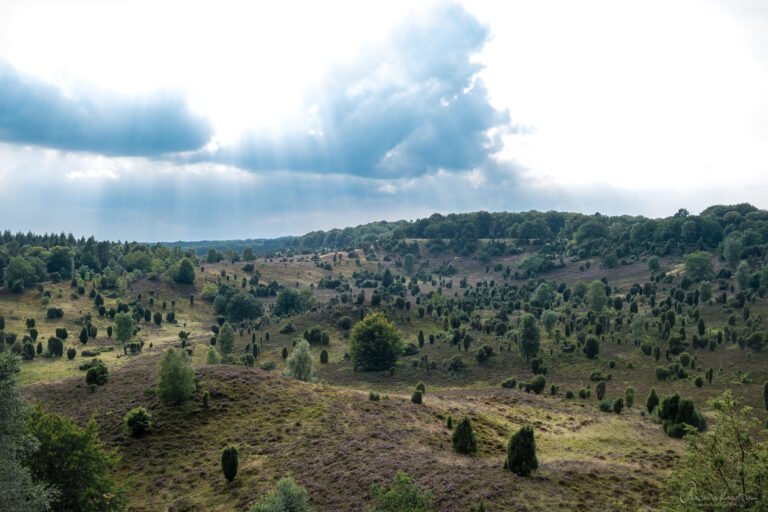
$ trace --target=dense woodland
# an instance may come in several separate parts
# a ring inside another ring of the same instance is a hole
[[[768,212],[745,204],[709,207],[698,216],[682,210],[665,219],[552,212],[439,214],[415,221],[381,222],[269,241],[195,242],[174,245],[100,241],[71,236],[2,233],[0,249],[0,332],[2,401],[16,415],[0,417],[6,482],[13,478],[17,510],[190,510],[479,510],[590,509],[597,503],[615,510],[765,510],[768,505],[768,444],[764,441],[768,406],[768,334],[763,317],[768,314]],[[712,490],[707,496],[735,497],[728,504],[679,499],[693,488]],[[193,468],[183,451],[203,466],[205,485],[184,480]],[[75,472],[67,450],[76,445],[87,464]],[[345,465],[343,483],[324,458],[323,454]],[[600,443],[588,436],[591,428],[601,433]],[[378,472],[366,462],[380,456]],[[22,395],[38,406],[29,411]]]

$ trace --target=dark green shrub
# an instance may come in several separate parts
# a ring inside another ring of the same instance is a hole
[[[595,388],[597,400],[603,400],[605,396],[606,388],[606,386],[605,381],[599,381]]]
[[[64,346],[62,340],[56,337],[49,337],[47,344],[47,349],[49,354],[54,357],[61,357],[63,354],[63,350]],[[70,360],[73,358],[68,356]],[[69,350],[74,350],[73,348]]]
[[[477,452],[477,439],[470,420],[466,415],[456,426],[452,435],[452,444],[455,452],[463,454],[471,454]]]
[[[222,450],[221,457],[221,463],[223,474],[228,482],[232,482],[237,475],[238,467],[238,451],[236,447],[232,445],[229,445]]]
[[[380,397],[379,393],[371,391],[370,391],[368,396],[369,400],[369,401],[373,401],[377,402],[380,401]]]
[[[329,359],[329,355],[327,350],[325,349],[323,349],[320,353],[320,362],[323,364],[327,364]]]
[[[67,356],[68,360],[71,360],[75,358],[77,353],[76,349],[74,348],[69,348],[67,351]]]
[[[702,376],[697,376],[694,381],[695,386],[700,388],[703,386],[704,378],[703,380]]]
[[[152,422],[152,415],[143,407],[136,407],[132,409],[125,415],[124,420],[125,425],[134,437],[140,437],[147,433],[151,430]]]
[[[501,387],[504,388],[510,388],[514,389],[517,385],[517,380],[514,378],[507,378],[506,380],[502,382]]]
[[[536,446],[533,429],[531,425],[525,425],[510,437],[507,449],[507,456],[503,467],[521,476],[529,476],[533,470],[538,469],[538,460],[536,454]]]
[[[599,352],[599,341],[594,337],[588,337],[585,342],[583,350],[587,358],[592,359],[596,357]]]
[[[415,404],[421,404],[423,395],[421,391],[419,389],[415,389],[411,396],[411,402]]]
[[[100,386],[106,384],[109,378],[109,374],[107,366],[103,362],[99,362],[94,365],[87,370],[86,377],[86,383],[89,385],[93,385]]]
[[[658,406],[660,401],[658,396],[653,387],[650,391],[646,401],[646,408],[649,413],[653,413],[654,409]]]
[[[544,375],[536,375],[531,382],[531,388],[536,394],[540,394],[544,390],[546,386],[546,381]]]
[[[612,411],[613,407],[613,402],[609,399],[603,399],[599,402],[598,406],[601,411],[604,412],[608,413]]]
[[[619,398],[614,401],[613,406],[613,412],[617,414],[620,414],[624,407],[624,400],[623,398]]]
[[[421,391],[423,393],[421,394],[426,394],[426,387],[424,383],[423,382],[419,382],[416,387],[416,389]]]
[[[679,438],[685,436],[687,432],[687,427],[693,427],[702,432],[706,427],[706,422],[703,416],[696,410],[692,400],[683,398],[677,393],[675,394],[664,398],[661,403],[659,409],[659,415],[665,432],[671,437]]]

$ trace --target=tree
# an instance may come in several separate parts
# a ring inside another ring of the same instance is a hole
[[[379,486],[374,486],[371,491],[374,503],[368,510],[368,512],[431,512],[430,504],[433,499],[432,493],[428,490],[422,492],[418,485],[411,477],[401,470],[398,470],[394,476],[390,488],[383,488]]]
[[[538,354],[540,349],[540,334],[536,318],[531,314],[525,314],[522,318],[518,334],[518,345],[520,353],[528,360]]]
[[[691,280],[695,282],[711,279],[714,275],[710,252],[698,251],[696,252],[690,253],[685,256],[685,263],[686,273]]]
[[[741,258],[743,247],[743,245],[740,237],[736,236],[730,236],[723,241],[723,257],[731,268],[736,268]]]
[[[646,402],[646,408],[649,413],[653,413],[654,409],[659,405],[659,398],[654,388],[651,388],[648,396]]]
[[[255,503],[251,507],[249,512],[311,512],[306,489],[297,484],[292,478],[289,477],[279,480],[274,490],[262,497]]]
[[[542,313],[541,320],[544,327],[547,332],[548,336],[552,337],[552,332],[558,320],[558,316],[553,310],[547,310]]]
[[[37,278],[35,270],[31,263],[23,256],[13,256],[10,260],[4,272],[6,287],[15,292],[22,292],[25,288],[33,285],[37,282]]]
[[[405,255],[403,262],[403,266],[405,271],[407,275],[411,275],[413,272],[415,261],[415,257],[410,253]]]
[[[750,283],[751,275],[749,264],[745,261],[741,261],[738,265],[736,270],[735,277],[741,291],[746,291],[750,287]]]
[[[585,354],[588,359],[594,359],[599,352],[599,342],[597,338],[593,336],[589,336],[586,340],[584,344],[583,350]]]
[[[206,360],[205,364],[211,365],[220,363],[222,358],[214,346],[209,346],[206,352]]]
[[[174,276],[174,280],[178,283],[187,284],[194,284],[195,278],[195,268],[193,263],[186,257],[183,257],[179,263],[178,268]]]
[[[229,445],[223,449],[221,455],[221,464],[223,473],[227,481],[231,483],[237,475],[238,467],[238,449],[233,445]]]
[[[712,296],[712,284],[708,281],[702,281],[699,286],[699,301],[703,303],[707,303],[711,300]]]
[[[309,309],[312,303],[312,295],[310,290],[306,289],[299,291],[289,288],[283,288],[278,293],[275,304],[274,313],[280,316],[285,316],[295,314],[299,314]]]
[[[462,420],[456,424],[456,426],[452,434],[452,440],[453,450],[458,453],[465,454],[471,454],[477,452],[477,439],[470,420],[466,415]]]
[[[607,304],[608,300],[604,283],[598,280],[594,280],[589,285],[587,293],[587,302],[590,309],[597,313],[601,312]]]
[[[310,351],[310,344],[304,339],[299,339],[287,360],[287,374],[296,379],[305,382],[312,382],[314,378],[313,371],[313,363]]]
[[[630,325],[630,329],[635,340],[635,341],[639,341],[644,338],[645,330],[645,316],[642,314],[635,314],[632,318]]]
[[[117,313],[114,318],[115,324],[115,336],[117,340],[122,343],[128,343],[133,335],[135,323],[130,314],[126,313]]]
[[[532,301],[535,305],[543,308],[549,305],[553,298],[553,293],[549,285],[545,283],[541,283],[535,290],[532,299]]]
[[[365,318],[354,325],[351,332],[351,354],[355,365],[367,370],[383,370],[392,367],[404,349],[401,335],[396,326],[386,318],[382,312],[378,311],[368,314]]]
[[[538,469],[538,460],[536,454],[536,445],[532,425],[526,424],[510,437],[507,450],[507,456],[503,467],[521,476],[529,476],[533,470]]]
[[[68,419],[36,409],[27,422],[26,432],[39,440],[39,449],[28,458],[27,463],[36,479],[47,482],[58,489],[59,494],[52,504],[53,511],[62,511],[100,512],[107,509],[105,497],[110,495],[109,510],[123,510],[125,505],[125,491],[118,487],[110,476],[110,472],[118,460],[117,452],[106,449],[98,434],[98,426],[95,420],[91,419],[84,429]]]
[[[217,343],[220,348],[221,352],[226,355],[231,353],[234,347],[235,337],[235,332],[231,325],[226,321],[222,326],[217,336]]]
[[[659,270],[660,266],[659,258],[655,256],[653,256],[648,259],[648,265],[649,269],[653,272],[655,272]]]
[[[627,387],[625,390],[624,397],[624,401],[628,409],[631,409],[634,404],[635,394],[635,389],[632,387]]]
[[[716,412],[717,418],[714,429],[704,433],[692,431],[686,436],[684,452],[675,469],[671,473],[667,485],[669,499],[663,508],[674,511],[724,510],[768,510],[768,443],[764,439],[760,421],[752,415],[752,408],[741,407],[727,390],[721,397],[709,401],[711,408]],[[701,497],[718,498],[716,502],[700,501]]]
[[[125,415],[124,422],[127,428],[134,437],[140,437],[147,433],[151,430],[152,422],[152,417],[146,408],[139,406],[132,409]]]
[[[674,395],[668,396],[663,399],[659,407],[659,414],[665,433],[671,437],[679,438],[686,435],[695,429],[702,431],[706,428],[706,422],[703,416],[696,410],[692,400],[683,398],[676,392]]]
[[[256,318],[263,314],[263,306],[261,302],[252,295],[248,293],[238,292],[231,297],[227,305],[227,316],[230,321],[236,323]]]
[[[5,511],[32,512],[41,512],[49,509],[49,504],[55,493],[46,485],[35,483],[29,468],[21,463],[37,448],[37,442],[24,428],[28,415],[28,410],[17,388],[16,380],[21,368],[21,360],[9,351],[0,352],[0,490],[0,510]]]
[[[194,372],[190,365],[188,357],[185,351],[180,351],[170,348],[163,354],[160,364],[160,375],[157,384],[158,396],[165,404],[174,404],[178,405],[190,398],[196,389]]]
[[[88,385],[100,386],[106,384],[109,378],[109,372],[105,363],[101,361],[98,361],[87,370],[85,380]]]

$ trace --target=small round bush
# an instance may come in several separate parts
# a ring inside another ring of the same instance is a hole
[[[603,399],[599,404],[599,409],[603,412],[612,412],[613,408],[613,402],[609,399]]]
[[[422,390],[416,389],[413,393],[411,397],[411,401],[415,404],[421,404],[423,395],[421,391]]]
[[[67,351],[67,359],[70,360],[74,359],[76,357],[77,353],[76,349],[74,348],[69,348]]]
[[[100,386],[106,384],[109,378],[109,374],[107,366],[104,363],[100,362],[90,368],[89,368],[86,374],[86,383],[89,385],[93,385]]]
[[[329,360],[329,355],[327,350],[325,349],[323,349],[320,354],[320,362],[323,364],[327,364]]]
[[[514,378],[507,378],[506,380],[502,382],[501,387],[504,388],[509,388],[514,389],[517,385],[517,380]]]
[[[124,418],[124,423],[134,437],[140,437],[147,433],[151,430],[151,422],[152,418],[150,413],[143,407],[135,407],[126,414]]]

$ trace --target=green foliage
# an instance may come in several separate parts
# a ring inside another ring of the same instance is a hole
[[[230,354],[233,350],[236,336],[235,331],[229,323],[225,322],[221,327],[219,332],[217,336],[217,344],[223,354]]]
[[[278,293],[277,298],[275,303],[274,314],[281,316],[293,315],[302,313],[310,308],[313,302],[311,290],[306,289],[299,291],[288,288],[283,288]]]
[[[632,387],[627,387],[625,390],[624,397],[624,401],[626,405],[627,408],[630,409],[633,407],[635,398],[635,389]]]
[[[597,313],[601,312],[608,303],[608,299],[604,283],[598,280],[595,280],[590,283],[587,293],[587,304],[591,310]]]
[[[660,402],[659,398],[654,388],[652,387],[646,400],[646,408],[649,414],[653,412],[659,404]]]
[[[221,457],[221,463],[223,474],[228,482],[232,482],[236,476],[238,471],[238,450],[234,445],[229,445],[222,450]]]
[[[703,431],[706,427],[706,422],[703,416],[696,410],[692,400],[683,398],[676,392],[674,395],[668,396],[663,399],[659,407],[659,418],[661,419],[664,430],[669,436],[679,438],[684,436],[689,433],[689,429],[694,428]]]
[[[477,452],[477,439],[470,420],[466,415],[462,420],[456,424],[456,426],[452,434],[452,441],[453,449],[456,453],[467,454],[472,454]]]
[[[263,306],[261,302],[249,293],[239,292],[233,295],[228,301],[226,308],[227,317],[230,322],[237,323],[259,317],[263,314]]]
[[[538,354],[540,349],[540,334],[536,318],[530,314],[526,314],[522,317],[518,335],[518,345],[520,353],[528,360]]]
[[[152,417],[146,408],[138,406],[132,409],[125,415],[124,420],[125,425],[134,437],[140,437],[147,433],[151,430],[152,422]]]
[[[355,365],[367,370],[382,370],[390,368],[397,360],[403,349],[403,343],[401,335],[397,327],[380,312],[374,312],[369,314],[362,320],[354,325],[351,332],[351,354]]]
[[[427,490],[423,492],[415,481],[403,471],[398,470],[394,477],[391,485],[387,488],[383,488],[379,486],[373,486],[371,492],[373,499],[373,505],[367,509],[367,512],[431,512],[430,504],[433,499],[432,493]]]
[[[178,283],[187,284],[194,284],[195,276],[195,269],[194,264],[187,258],[185,257],[180,260],[178,267],[174,276],[174,280]]]
[[[543,391],[546,386],[546,381],[543,375],[540,374],[535,376],[531,382],[531,389],[534,393],[539,394]]]
[[[35,438],[25,431],[24,427],[28,414],[28,410],[17,388],[16,379],[21,367],[20,359],[8,351],[0,352],[0,490],[0,510],[19,512],[42,512],[48,509],[49,503],[55,495],[47,486],[34,482],[28,465],[23,465],[23,460],[37,448]]]
[[[705,251],[697,251],[686,255],[685,260],[686,274],[693,282],[698,282],[711,279],[714,275],[710,253]]]
[[[189,399],[196,389],[194,372],[190,364],[189,359],[185,351],[180,351],[170,348],[163,355],[160,362],[160,374],[157,384],[157,393],[161,401],[167,404],[173,404],[178,405]]]
[[[624,400],[623,398],[619,398],[614,401],[613,406],[613,412],[617,414],[620,414],[624,407]]]
[[[221,356],[214,346],[210,346],[206,352],[206,357],[205,364],[211,365],[220,363],[222,359]]]
[[[415,404],[422,404],[423,398],[423,394],[421,390],[417,389],[415,389],[412,394],[411,397],[411,402]]]
[[[135,323],[130,314],[126,313],[117,313],[114,318],[115,324],[115,330],[114,330],[117,341],[124,343],[129,342],[133,334]]]
[[[305,382],[311,382],[314,380],[313,363],[310,351],[310,345],[305,339],[299,339],[287,360],[287,374],[296,379]]]
[[[94,385],[99,386],[103,385],[107,383],[109,378],[109,372],[106,364],[99,360],[95,365],[91,366],[87,371],[85,379],[88,385]]]
[[[507,456],[503,467],[520,476],[529,476],[533,470],[538,469],[538,461],[536,453],[536,446],[533,428],[530,424],[526,424],[510,437],[507,449]]]
[[[664,510],[684,512],[692,512],[702,510],[768,510],[768,444],[764,438],[759,420],[752,415],[752,408],[741,407],[727,390],[722,396],[708,402],[717,415],[714,428],[704,433],[692,432],[685,439],[686,449],[667,482],[667,498]]]
[[[545,329],[550,337],[552,336],[552,332],[558,320],[558,316],[556,312],[549,310],[545,310],[542,314],[541,318],[542,324]]]
[[[596,357],[599,352],[599,340],[595,337],[591,336],[586,339],[583,350],[587,358],[592,359]]]
[[[123,510],[125,506],[125,495],[123,490],[117,486],[110,476],[110,472],[118,460],[116,452],[107,450],[100,438],[96,421],[91,418],[84,430],[68,419],[37,409],[30,417],[26,425],[26,432],[39,440],[39,449],[28,457],[27,463],[35,478],[55,486],[58,491],[58,496],[52,504],[53,510],[88,512],[101,512],[107,509],[105,502],[105,495],[112,495],[109,505],[109,511]]]
[[[311,512],[306,489],[300,486],[291,478],[287,477],[279,480],[274,490],[262,497],[250,507],[249,512]]]

